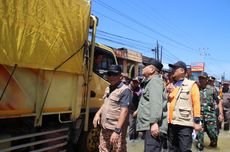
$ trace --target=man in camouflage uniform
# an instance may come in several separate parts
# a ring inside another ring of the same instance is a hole
[[[223,110],[222,101],[218,91],[215,85],[215,79],[216,81],[215,77],[211,76],[209,76],[208,79],[208,84],[214,91],[214,97],[213,95],[215,102],[215,109],[216,113],[217,125],[217,134],[219,134],[219,130],[221,129],[221,124],[224,119]]]
[[[202,130],[198,132],[197,137],[198,140],[197,147],[201,152],[204,148],[204,133],[205,131],[208,135],[210,139],[210,146],[215,147],[217,146],[218,137],[217,132],[217,123],[216,119],[215,102],[214,98],[215,94],[214,90],[213,89],[210,85],[207,85],[208,79],[208,77],[206,73],[204,72],[200,77],[199,75],[200,90],[200,94],[201,112],[201,116]]]

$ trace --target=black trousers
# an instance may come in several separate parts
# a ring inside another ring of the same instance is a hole
[[[129,136],[130,140],[137,139],[138,135],[138,132],[136,130],[136,117],[133,117],[131,113],[129,115]]]
[[[157,137],[153,137],[151,134],[150,130],[149,130],[145,132],[145,137],[144,152],[161,152],[163,147],[163,145],[166,139],[166,143],[167,141],[167,135],[165,134],[159,134],[161,135]]]
[[[168,134],[169,148],[169,152],[192,152],[191,147],[192,149],[192,137],[193,127],[182,126],[180,125],[175,125],[169,124],[168,129]]]

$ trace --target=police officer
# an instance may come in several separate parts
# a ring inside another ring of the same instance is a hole
[[[110,86],[106,88],[104,95],[104,103],[95,115],[93,122],[95,129],[99,123],[101,126],[99,150],[101,152],[125,152],[127,151],[126,144],[126,134],[128,123],[128,118],[127,120],[128,112],[128,106],[132,99],[132,93],[128,86],[121,82],[122,75],[121,74],[121,67],[118,65],[111,65],[108,70],[108,81],[110,82]]]
[[[210,146],[215,147],[217,146],[218,135],[217,134],[217,123],[215,107],[215,102],[214,98],[215,94],[215,90],[209,85],[207,85],[208,81],[208,77],[207,73],[204,72],[200,77],[199,75],[200,93],[201,111],[201,118],[202,130],[198,132],[197,137],[198,141],[197,143],[197,147],[201,152],[204,148],[204,132],[207,132],[211,142],[210,141]]]

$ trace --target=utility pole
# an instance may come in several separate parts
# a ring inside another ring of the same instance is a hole
[[[203,57],[204,67],[206,63],[204,62],[206,62],[205,59],[205,58],[211,54],[207,53],[207,50],[209,50],[209,48],[199,48],[200,52],[201,50],[200,56],[202,56]]]
[[[162,63],[162,56],[163,50],[163,46],[161,46],[161,49],[160,60]]]
[[[204,57],[203,58],[203,62],[205,63],[205,57],[209,56],[211,54],[207,53],[207,50],[210,48],[202,48],[200,49],[199,47],[200,52],[201,50],[200,56]]]
[[[222,81],[222,84],[225,79],[225,71],[221,76],[221,83]]]
[[[156,45],[157,53],[157,59],[159,62],[159,44],[157,40],[157,47]]]
[[[155,49],[151,49],[152,52],[154,52],[155,58],[154,56],[152,57],[156,59],[156,47]]]
[[[162,49],[163,49],[163,47],[159,45],[158,41],[157,40],[156,47],[150,51],[153,51],[155,53],[155,59],[159,61],[162,61]],[[160,48],[161,47],[161,48]],[[161,50],[160,50],[161,49]]]

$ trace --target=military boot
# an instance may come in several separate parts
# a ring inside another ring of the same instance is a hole
[[[217,147],[217,141],[210,141],[212,142],[208,145],[211,147]]]

